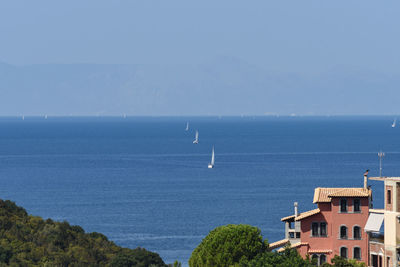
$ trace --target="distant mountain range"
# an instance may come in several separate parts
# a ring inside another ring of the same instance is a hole
[[[400,114],[399,102],[400,96],[400,76],[353,68],[338,68],[316,74],[288,73],[267,71],[234,58],[219,58],[211,62],[189,65],[118,65],[106,64],[50,64],[19,66],[0,63],[0,115],[39,115],[43,114],[56,115],[182,115],[254,115],[275,114],[286,115],[294,113],[303,115],[334,114]]]

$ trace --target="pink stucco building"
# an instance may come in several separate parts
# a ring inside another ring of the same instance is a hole
[[[316,188],[314,192],[314,198],[313,203],[317,205],[316,209],[300,213],[297,212],[297,203],[295,203],[295,210],[294,214],[281,219],[285,224],[285,239],[270,244],[271,249],[279,248],[290,242],[291,247],[296,249],[304,257],[309,256],[316,259],[319,265],[325,262],[330,262],[330,259],[337,255],[362,261],[368,265],[368,234],[364,231],[364,227],[368,219],[371,202],[371,190],[366,186],[366,176],[363,188]]]

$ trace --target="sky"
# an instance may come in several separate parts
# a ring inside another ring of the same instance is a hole
[[[263,0],[242,1],[234,0],[205,0],[199,1],[177,0],[144,0],[140,1],[128,0],[71,0],[67,1],[49,0],[1,0],[0,5],[0,62],[21,66],[36,64],[74,64],[78,63],[171,65],[202,64],[220,57],[232,57],[267,71],[279,73],[297,73],[301,75],[312,75],[340,68],[360,69],[392,75],[400,74],[400,17],[397,13],[400,9],[400,1],[345,0],[331,1],[309,0],[304,1],[292,0],[269,1]]]
[[[0,60],[12,64],[57,63],[106,63],[151,64],[200,62],[220,55],[235,56],[268,69],[296,71],[300,70],[315,71],[338,65],[370,66],[371,68],[392,71],[400,68],[400,18],[398,14],[400,7],[400,1],[389,1],[381,2],[365,0],[339,1],[318,1],[313,0],[301,1],[275,1],[255,0],[251,1],[219,0],[188,1],[184,0],[148,0],[144,1],[120,0],[72,0],[68,1],[40,0],[3,0],[0,4]]]

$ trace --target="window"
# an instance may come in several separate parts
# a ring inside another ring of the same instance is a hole
[[[347,239],[347,227],[345,226],[341,226],[340,229],[340,238],[343,239]]]
[[[289,238],[292,238],[290,239],[294,238],[294,232],[289,232]]]
[[[360,199],[354,199],[353,202],[353,211],[355,212],[359,212],[361,211],[360,204]]]
[[[318,236],[318,223],[314,222],[312,224],[312,236]]]
[[[323,237],[327,236],[326,225],[325,221],[324,223],[323,221],[321,224],[320,222],[320,236],[325,236]]]
[[[345,199],[341,199],[340,202],[340,211],[343,212],[347,212],[347,200]]]
[[[391,190],[387,190],[387,204],[391,204]]]
[[[340,250],[340,256],[344,258],[347,258],[347,248],[345,247],[341,247]]]
[[[320,265],[324,264],[326,261],[326,255],[322,254],[321,256],[320,254]]]
[[[354,226],[353,231],[353,239],[361,239],[361,234],[360,227],[358,226]]]
[[[372,255],[372,266],[374,267],[378,267],[378,255]]]
[[[300,232],[296,232],[296,238],[300,238]]]
[[[361,258],[361,251],[360,247],[354,247],[353,252],[353,258],[356,259],[360,260]]]
[[[313,254],[311,258],[313,262],[316,262],[314,263],[318,264],[318,258],[319,258],[317,254]]]

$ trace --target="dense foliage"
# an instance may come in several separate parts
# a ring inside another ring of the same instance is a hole
[[[77,226],[72,226],[65,222],[55,222],[50,219],[44,220],[42,218],[29,215],[23,208],[16,206],[14,202],[0,200],[0,266],[110,266],[114,267],[131,266],[166,266],[158,254],[146,250],[141,248],[133,249],[122,248],[117,246],[103,235],[99,233],[85,233],[81,227]]]
[[[337,267],[364,267],[366,266],[365,263],[356,261],[355,259],[346,259],[339,256],[335,256],[332,260],[332,265],[327,263],[325,263],[321,266],[326,267],[332,266]]]
[[[308,259],[303,259],[295,249],[290,249],[288,245],[283,252],[270,251],[266,240],[263,241],[258,228],[247,225],[228,225],[221,226],[213,230],[205,237],[197,248],[193,252],[188,264],[192,267],[224,266],[229,267],[314,267],[318,264]],[[330,266],[337,267],[365,267],[364,263],[357,262],[356,260],[349,260],[336,256],[332,260],[332,264],[326,263],[322,265],[326,267]]]
[[[296,250],[292,249],[286,249],[282,253],[267,251],[258,255],[252,260],[249,262],[242,262],[241,267],[304,267],[317,266],[307,259],[306,260],[301,257]]]
[[[193,252],[188,263],[192,267],[197,267],[218,266],[222,267],[235,265],[245,261],[249,261],[259,254],[265,251],[267,247],[266,242],[263,242],[262,237],[258,228],[247,225],[227,225],[218,227],[210,232],[202,241],[198,247]]]

